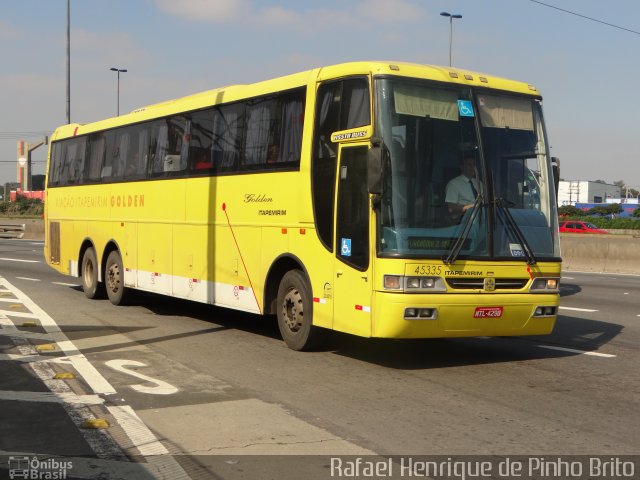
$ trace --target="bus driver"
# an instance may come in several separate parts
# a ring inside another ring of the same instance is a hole
[[[463,157],[461,165],[462,173],[458,176],[449,181],[446,187],[445,203],[448,211],[451,216],[458,221],[465,212],[474,205],[478,192],[478,185],[475,164],[475,160],[473,156],[467,155]]]

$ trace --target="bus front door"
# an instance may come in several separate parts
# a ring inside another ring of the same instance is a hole
[[[338,175],[338,186],[336,210],[336,256],[334,270],[334,329],[363,336],[371,336],[371,310],[372,288],[369,235],[370,208],[366,182],[367,176],[367,159],[368,145],[351,145],[340,147],[340,159]]]

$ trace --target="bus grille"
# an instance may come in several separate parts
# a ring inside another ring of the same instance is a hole
[[[455,289],[484,289],[484,278],[461,278],[449,277],[445,279],[449,287]],[[524,288],[528,281],[528,279],[508,278],[495,278],[495,290],[518,290]]]
[[[60,264],[60,222],[50,222],[49,227],[49,234],[50,256],[50,262],[53,264]]]

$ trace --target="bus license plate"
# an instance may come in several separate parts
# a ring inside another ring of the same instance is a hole
[[[503,313],[503,306],[497,307],[476,307],[474,314],[474,318],[500,318]]]

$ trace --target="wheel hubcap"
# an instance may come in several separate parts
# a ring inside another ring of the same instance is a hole
[[[303,320],[304,319],[303,300],[299,291],[291,288],[283,299],[282,308],[283,317],[286,325],[291,332],[298,332],[302,326]]]

